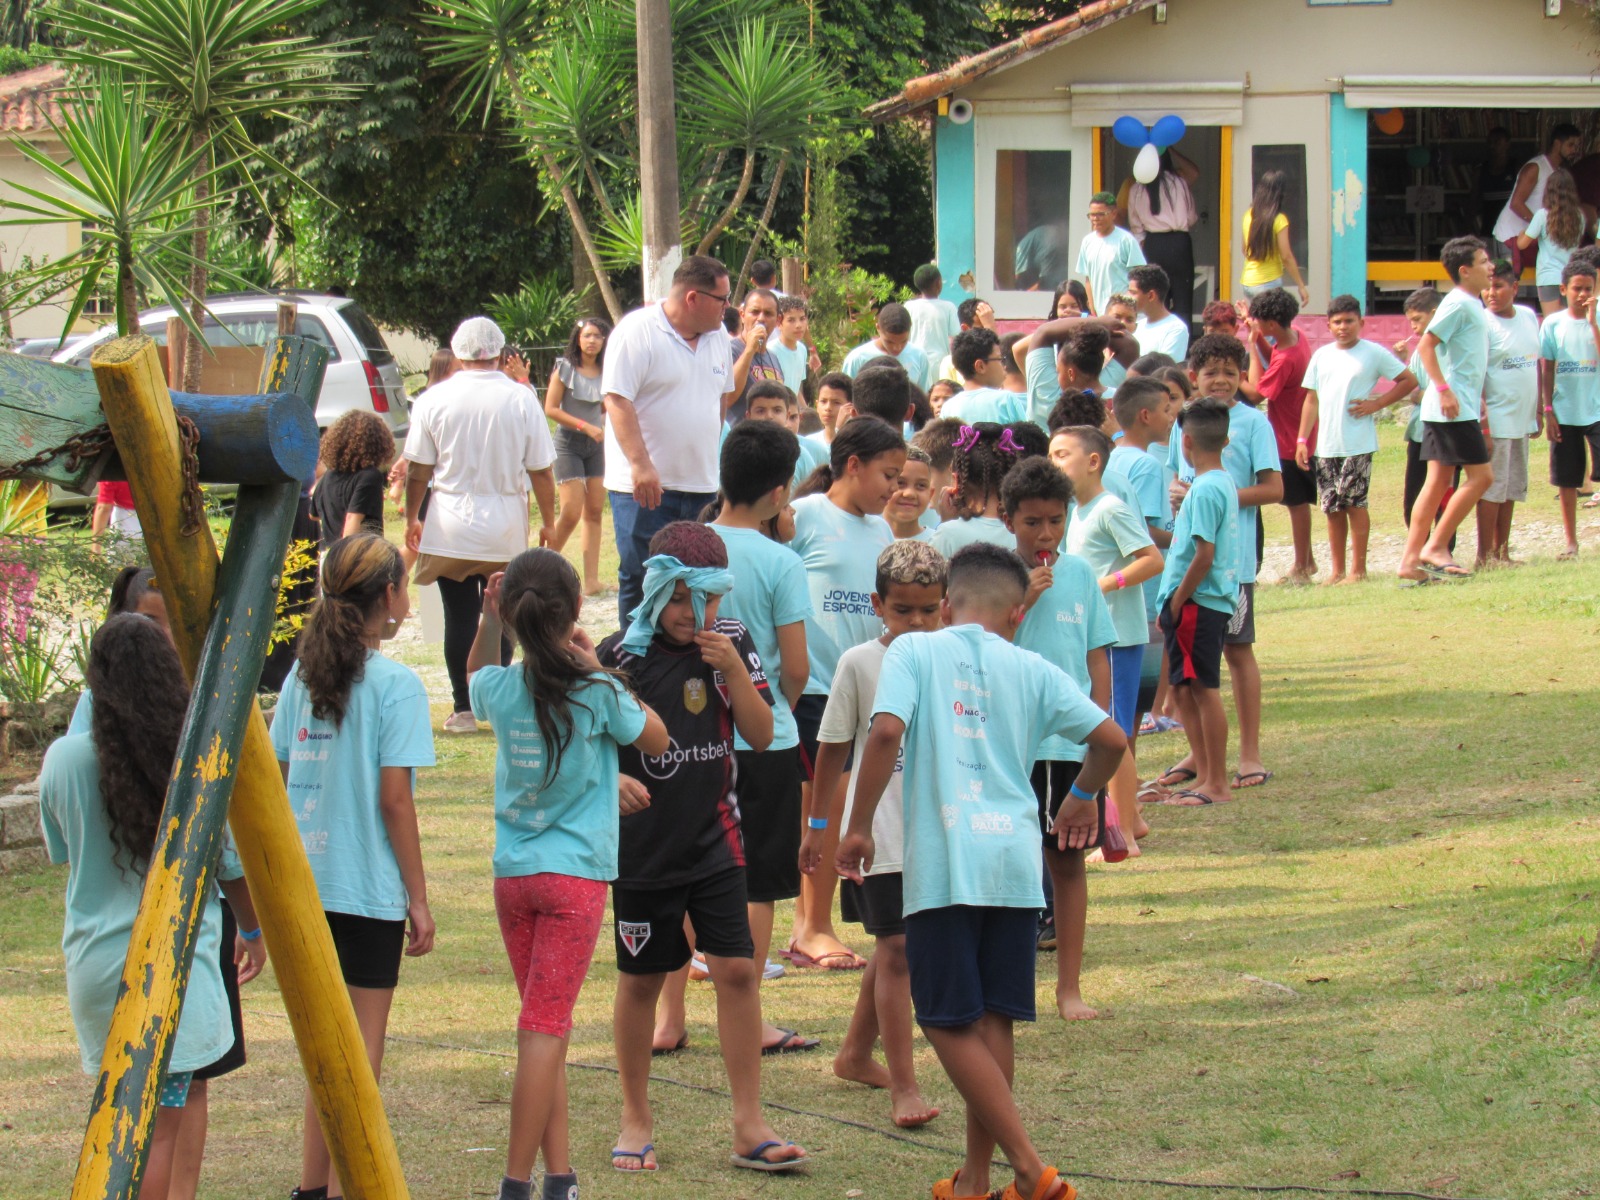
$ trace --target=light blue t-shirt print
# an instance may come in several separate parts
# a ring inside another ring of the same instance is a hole
[[[1092,650],[1108,648],[1116,643],[1117,635],[1108,606],[1093,569],[1079,557],[1061,553],[1052,569],[1052,585],[1027,613],[1015,636],[1015,645],[1038,654],[1067,673],[1086,697],[1091,695],[1092,684],[1086,656]],[[1052,735],[1041,743],[1036,759],[1046,761],[1082,762],[1085,751],[1083,743]]]
[[[1170,533],[1173,519],[1169,491],[1162,460],[1158,460],[1150,451],[1120,443],[1113,450],[1108,460],[1105,478],[1117,473],[1128,481],[1132,501],[1130,505],[1143,519],[1147,527]],[[1145,605],[1146,621],[1154,621],[1158,614],[1158,598],[1160,573],[1141,584]]]
[[[1164,606],[1180,585],[1196,556],[1196,538],[1211,543],[1215,548],[1212,567],[1202,580],[1191,598],[1200,606],[1231,615],[1237,602],[1236,541],[1239,535],[1237,491],[1227,473],[1222,471],[1208,471],[1197,478],[1185,497],[1176,517],[1172,541],[1161,580],[1159,603]]]
[[[1230,406],[1229,443],[1222,452],[1222,465],[1234,482],[1236,505],[1238,490],[1256,485],[1260,471],[1281,471],[1275,436],[1267,416],[1238,401]],[[1258,569],[1255,540],[1259,511],[1256,505],[1238,505],[1238,539],[1236,543],[1236,583],[1255,583]],[[1179,479],[1193,481],[1195,472],[1182,453],[1180,432],[1175,428],[1169,443],[1169,465]]]
[[[897,638],[886,654],[873,707],[875,718],[887,713],[904,722],[905,914],[954,905],[1033,908],[1042,907],[1041,859],[1036,802],[1029,777],[1041,743],[1052,733],[1080,743],[1106,718],[1065,671],[975,625],[964,625],[940,631]]]
[[[718,614],[741,622],[749,633],[774,689],[774,733],[769,749],[786,749],[798,745],[798,733],[792,710],[778,688],[782,666],[777,629],[813,617],[806,568],[797,553],[789,547],[773,541],[758,531],[712,525],[726,546],[735,587],[723,597]],[[751,749],[735,728],[735,749],[742,751]]]
[[[796,533],[789,546],[804,563],[811,606],[807,627],[807,644],[812,668],[805,694],[827,695],[838,658],[843,651],[880,635],[883,626],[870,601],[876,585],[876,559],[894,541],[891,528],[880,515],[853,516],[834,504],[826,494],[815,494],[793,502]]]
[[[607,882],[617,878],[619,830],[617,745],[633,743],[645,729],[646,715],[642,705],[618,679],[602,673],[591,673],[588,685],[575,689],[568,704],[573,726],[554,777],[547,779],[551,754],[538,727],[535,706],[520,663],[508,667],[490,666],[473,673],[469,686],[473,715],[491,724],[496,738],[494,875],[498,878],[550,873]]]
[[[1540,330],[1540,357],[1555,363],[1555,376],[1552,402],[1559,425],[1586,427],[1600,420],[1600,376],[1597,372],[1597,349],[1592,331],[1586,319],[1573,317],[1564,310],[1546,316]]]
[[[289,764],[287,790],[324,910],[383,920],[404,920],[409,901],[380,810],[380,770],[384,767],[419,767],[435,765],[427,692],[414,671],[376,652],[368,652],[363,676],[352,685],[341,727],[315,716],[297,664],[291,672],[274,713],[271,735],[277,759]]]

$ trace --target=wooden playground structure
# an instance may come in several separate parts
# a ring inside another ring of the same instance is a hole
[[[85,491],[114,470],[128,480],[179,654],[193,689],[95,1089],[71,1194],[74,1200],[133,1200],[138,1190],[205,904],[209,902],[227,820],[248,881],[324,1135],[347,1196],[355,1200],[403,1200],[409,1193],[256,693],[274,622],[280,577],[302,483],[314,470],[319,440],[314,412],[328,351],[310,339],[280,333],[266,348],[256,396],[193,396],[169,392],[155,341],[142,335],[119,338],[94,352],[91,372],[0,354],[0,473]],[[240,484],[225,555],[220,559],[198,495],[200,482]],[[292,329],[292,309],[285,309],[278,328]]]

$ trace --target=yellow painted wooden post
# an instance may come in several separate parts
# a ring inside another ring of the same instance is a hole
[[[1243,215],[1234,213],[1233,196],[1233,126],[1222,126],[1220,130],[1219,213],[1219,260],[1217,276],[1217,300],[1231,300],[1233,230],[1240,225]]]
[[[265,723],[257,708],[251,708],[230,809],[230,821],[322,1127],[347,1197],[357,1200],[405,1200],[408,1193],[392,1137],[349,998]],[[94,352],[92,365],[106,415],[139,506],[140,523],[186,671],[193,677],[211,614],[218,567],[216,546],[207,527],[185,538],[180,503],[184,485],[177,424],[154,344],[148,337],[136,336],[112,341]],[[294,382],[281,379],[287,359],[270,355],[264,371],[264,390],[294,390]],[[114,1133],[109,1122],[85,1141],[85,1160],[94,1153],[92,1142]],[[100,1194],[75,1184],[72,1200],[97,1200]]]

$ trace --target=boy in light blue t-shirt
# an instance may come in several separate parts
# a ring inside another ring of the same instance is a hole
[[[1160,625],[1165,638],[1169,680],[1179,707],[1194,766],[1192,786],[1176,792],[1167,802],[1182,805],[1206,805],[1233,798],[1226,772],[1227,718],[1220,696],[1220,664],[1229,623],[1237,610],[1236,543],[1239,536],[1237,489],[1221,461],[1228,440],[1229,416],[1225,401],[1205,395],[1191,402],[1179,417],[1182,434],[1174,440],[1198,472],[1179,509],[1160,590]]]
[[[935,1188],[979,1196],[989,1191],[990,1165],[999,1131],[1020,1129],[1020,1117],[1006,1077],[1015,1020],[1033,1020],[1036,915],[1042,903],[1040,855],[1034,833],[1037,807],[1029,776],[1041,745],[1052,733],[1088,744],[1084,764],[1055,820],[1058,848],[1081,850],[1093,844],[1099,831],[1095,795],[1111,777],[1126,745],[1121,732],[1062,669],[1010,643],[1024,614],[1029,572],[1013,551],[977,543],[958,552],[950,566],[944,630],[896,640],[885,657],[850,821],[835,858],[838,873],[859,883],[874,859],[872,820],[904,746],[906,947],[917,1019],[967,1106],[966,1158],[956,1178]],[[1042,1197],[1066,1194],[1025,1135],[1008,1147],[1018,1195]]]
[[[1116,629],[1093,568],[1078,556],[1060,552],[1073,493],[1072,481],[1043,458],[1032,458],[1021,463],[1006,476],[1002,489],[1007,524],[1016,538],[1017,554],[1032,567],[1025,605],[1028,611],[1016,633],[1015,644],[1062,668],[1099,708],[1109,713],[1112,701],[1112,671],[1109,652],[1116,640]],[[1038,803],[1051,910],[1040,936],[1054,936],[1057,952],[1057,1010],[1063,1020],[1091,1019],[1099,1015],[1082,1000],[1080,978],[1086,927],[1087,885],[1083,849],[1060,850],[1050,824],[1081,769],[1086,749],[1081,742],[1053,735],[1040,745],[1030,779]]]
[[[1595,268],[1582,260],[1567,263],[1562,273],[1561,294],[1566,303],[1565,309],[1546,316],[1540,329],[1541,397],[1550,447],[1549,482],[1558,489],[1566,545],[1559,558],[1572,559],[1579,553],[1576,530],[1577,493],[1587,478],[1600,477],[1600,354],[1600,333],[1595,314]],[[1594,469],[1586,472],[1586,450],[1592,448]]]

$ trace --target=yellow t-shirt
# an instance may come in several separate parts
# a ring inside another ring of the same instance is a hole
[[[1276,249],[1277,235],[1287,228],[1289,223],[1287,216],[1279,212],[1273,223],[1274,249],[1270,256],[1260,261],[1251,260],[1246,252],[1245,265],[1240,278],[1240,286],[1258,286],[1283,276],[1283,261]],[[1242,245],[1248,246],[1252,219],[1252,210],[1247,209],[1242,219],[1243,240]]]

